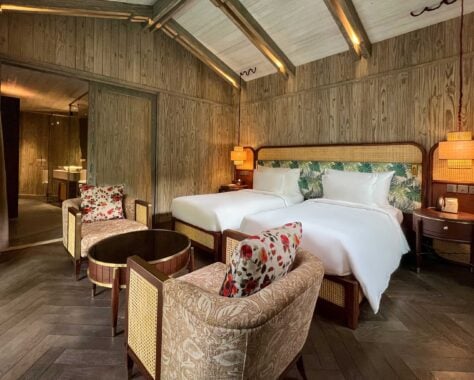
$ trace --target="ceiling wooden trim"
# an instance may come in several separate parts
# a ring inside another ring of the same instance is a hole
[[[351,0],[324,0],[324,1],[340,30],[347,42],[351,51],[359,58],[362,56],[367,59],[371,54],[372,46],[364,27],[356,10]]]
[[[124,3],[112,1],[92,0],[31,0],[7,0],[0,3],[0,11],[8,12],[49,14],[68,16],[106,18],[129,20],[133,22],[147,22],[153,14],[153,8],[150,6]]]
[[[279,73],[287,77],[289,73],[295,75],[296,70],[294,65],[286,55],[266,32],[246,8],[241,4],[239,0],[211,0],[216,6],[224,12],[228,17],[248,38],[277,69]]]
[[[170,37],[175,40],[189,51],[208,66],[220,76],[235,87],[240,89],[240,77],[228,66],[178,23],[174,19],[170,19],[161,29]]]
[[[172,16],[184,6],[187,0],[156,0],[153,6],[153,15],[145,29],[150,29],[153,31],[160,29]]]

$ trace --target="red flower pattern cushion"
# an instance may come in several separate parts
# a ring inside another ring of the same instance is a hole
[[[269,285],[276,280],[285,276],[290,269],[295,258],[296,252],[301,240],[302,232],[302,226],[300,222],[295,222],[286,224],[282,227],[265,231],[256,236],[251,236],[240,242],[232,254],[229,268],[220,291],[220,295],[228,297],[243,297],[253,294]]]
[[[116,219],[121,219],[124,217],[123,210],[123,185],[107,186],[80,185],[81,203],[82,221],[86,223]]]

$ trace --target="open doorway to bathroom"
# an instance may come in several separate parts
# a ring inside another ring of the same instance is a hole
[[[88,82],[25,68],[3,64],[1,68],[1,109],[6,172],[9,222],[9,248],[57,240],[62,237],[62,225],[61,204],[62,200],[77,196],[78,186],[86,177],[88,108]]]

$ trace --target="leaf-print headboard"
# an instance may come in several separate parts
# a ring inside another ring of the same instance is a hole
[[[406,213],[410,213],[424,203],[424,193],[425,153],[422,147],[414,143],[388,143],[386,144],[335,145],[298,146],[282,147],[262,147],[257,150],[257,162],[259,166],[278,167],[301,168],[301,173],[299,182],[301,191],[305,198],[314,198],[322,196],[322,183],[321,176],[327,168],[349,171],[368,172],[375,172],[396,171],[390,187],[389,198],[390,204]]]

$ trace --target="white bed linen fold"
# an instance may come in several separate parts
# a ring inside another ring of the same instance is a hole
[[[269,210],[284,208],[303,201],[303,195],[298,195],[288,196],[269,192],[246,189],[245,190],[233,191],[220,193],[186,196],[176,198],[172,200],[171,210],[173,217],[208,231],[222,231],[226,229],[238,229],[243,218],[247,215]]]
[[[246,216],[242,222],[240,230],[248,234],[256,234],[264,230],[282,225],[289,222],[300,221],[303,227],[303,234],[301,246],[322,260],[326,274],[330,274],[342,276],[352,273],[359,282],[374,312],[378,312],[381,296],[388,286],[391,275],[399,266],[401,256],[409,251],[409,247],[398,220],[399,214],[393,208],[370,206],[347,202],[323,199],[313,199],[285,209],[269,211],[253,215]]]

